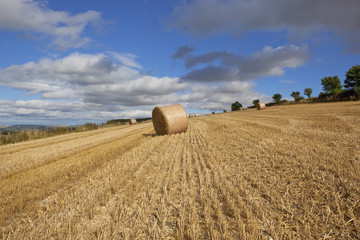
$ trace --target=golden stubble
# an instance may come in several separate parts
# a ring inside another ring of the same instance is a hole
[[[360,133],[359,128],[360,102],[322,104],[303,104],[268,108],[263,111],[251,110],[190,118],[187,133],[163,136],[155,136],[151,123],[96,131],[45,141],[41,140],[1,147],[0,151],[8,157],[1,157],[0,200],[0,221],[3,239],[20,239],[26,237],[30,239],[233,239],[357,239],[360,233]]]

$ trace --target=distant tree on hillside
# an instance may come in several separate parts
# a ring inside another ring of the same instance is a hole
[[[310,88],[305,88],[304,91],[304,95],[306,95],[309,99],[312,93],[312,89]]]
[[[282,99],[282,95],[278,93],[276,94],[274,94],[272,98],[273,98],[273,99],[276,104],[280,103],[281,99]]]
[[[252,101],[253,105],[256,107],[259,102],[260,102],[259,99],[256,99]]]
[[[355,65],[346,72],[346,78],[344,82],[344,87],[347,88],[353,88],[355,86],[360,86],[360,65]]]
[[[344,82],[344,87],[346,88],[353,89],[355,93],[359,96],[360,96],[360,65],[355,65],[346,72],[346,78]]]
[[[354,91],[360,98],[360,86],[354,86]]]
[[[240,110],[240,109],[242,106],[242,104],[237,101],[235,102],[231,105],[231,109],[232,111],[236,111]]]
[[[291,96],[293,97],[295,101],[298,101],[305,98],[301,96],[300,97],[300,92],[298,91],[294,92],[292,92]]]
[[[291,95],[294,99],[295,101],[297,97],[298,98],[300,96],[300,92],[298,91],[294,92],[293,91]]]
[[[324,77],[322,80],[321,78],[321,83],[323,86],[323,90],[326,92],[324,93],[336,94],[340,93],[342,89],[342,86],[339,78],[337,77],[339,76],[330,76],[328,77]]]

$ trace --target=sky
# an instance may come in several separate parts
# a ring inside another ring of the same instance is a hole
[[[244,107],[251,106],[254,99],[271,103],[274,93],[280,93],[284,99],[290,99],[292,91],[299,91],[303,96],[304,88],[312,88],[314,97],[322,91],[321,78],[329,76],[338,76],[343,83],[345,74],[352,66],[360,64],[360,0],[354,0],[152,0],[60,0],[0,0],[0,125],[22,124],[70,125],[105,122],[110,119],[150,117],[153,107],[180,103],[188,113],[207,114],[213,111],[230,110],[232,102],[239,101]]]

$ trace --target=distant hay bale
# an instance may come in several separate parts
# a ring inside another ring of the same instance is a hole
[[[212,114],[215,114],[215,112],[212,112]]]
[[[172,134],[184,132],[188,129],[188,124],[187,115],[183,107],[179,104],[175,104],[173,105],[169,105],[161,107],[156,106],[152,112],[152,118],[155,131],[159,135]]]
[[[257,105],[257,110],[264,110],[265,108],[265,103],[259,102]]]
[[[191,114],[190,112],[189,117],[190,118],[191,117],[195,117],[195,114]]]
[[[240,110],[244,110],[244,108],[240,107],[239,111]]]
[[[133,119],[129,119],[129,124],[132,125],[137,124],[137,123],[136,119],[132,118]]]
[[[226,113],[228,111],[224,109],[223,112]]]

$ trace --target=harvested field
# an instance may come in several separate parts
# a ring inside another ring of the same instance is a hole
[[[125,239],[360,239],[360,101],[346,103],[304,104],[270,107],[264,111],[250,110],[190,118],[187,132],[173,135],[156,136],[151,122],[71,134],[0,147],[0,222],[2,239]]]

